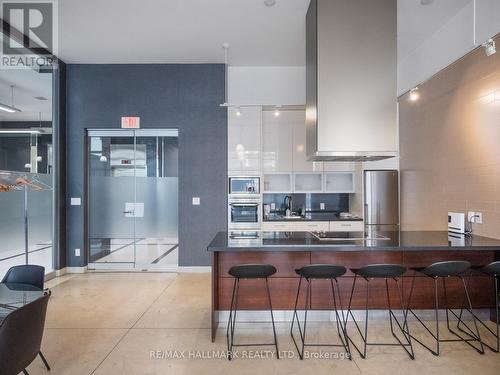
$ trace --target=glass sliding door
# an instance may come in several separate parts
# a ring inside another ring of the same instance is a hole
[[[135,197],[135,187],[136,161],[134,131],[99,132],[89,132],[88,147],[88,201],[89,263],[96,263],[96,269],[102,264],[121,264],[120,268],[133,268],[135,261],[135,251],[134,247],[135,235],[134,207]]]
[[[178,155],[177,130],[93,130],[88,132],[88,191],[89,269],[135,269],[139,270],[160,269],[168,270],[177,267],[178,221],[178,188],[177,161]]]

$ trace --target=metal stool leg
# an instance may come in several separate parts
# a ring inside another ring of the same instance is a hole
[[[346,330],[344,323],[344,315],[341,301],[340,292],[337,279],[335,281],[337,291],[337,295],[339,300],[339,306],[342,313],[342,319],[338,312],[335,289],[333,283],[333,279],[330,279],[330,281],[334,306],[335,316],[336,314],[336,321],[337,331],[342,344],[348,355],[349,360],[352,360],[349,344],[347,337]],[[341,333],[342,330],[342,335]]]
[[[38,353],[44,364],[48,371],[52,370],[51,369],[46,359],[40,350],[39,353]]]
[[[413,335],[409,334],[409,337],[422,346],[428,350],[434,355],[438,356],[440,348],[439,343],[440,343],[439,334],[439,313],[438,282],[438,278],[433,278],[434,282],[435,302],[435,325],[436,333],[433,333],[427,326],[415,313],[411,308],[411,298],[413,293],[416,276],[416,272],[415,271],[413,278],[405,316],[406,321],[407,320],[408,312],[412,314],[420,325],[427,331],[436,342],[436,350],[432,349],[417,338]],[[407,328],[408,326],[408,322],[406,322]]]
[[[365,342],[365,339],[361,330],[352,312],[351,305],[352,307],[352,300],[354,293],[357,279],[357,275],[355,275],[354,278],[352,287],[349,300],[348,309],[345,317],[345,321],[344,324],[346,328],[346,337],[347,339],[352,345],[358,353],[364,360],[365,356],[353,341],[352,339],[348,334],[347,326],[347,322],[349,318],[349,314],[350,315],[352,319],[356,329],[364,342]]]
[[[479,341],[480,349],[479,349],[474,346],[468,341],[464,339],[463,340],[478,351],[480,354],[484,354],[484,347],[481,339],[480,334],[477,323],[476,318],[474,314],[472,314],[472,317],[476,333],[477,333],[477,340]],[[464,277],[459,277],[462,283],[467,300],[470,311],[474,311],[473,310],[470,298],[467,287],[463,278]]]
[[[235,298],[237,299],[238,295],[239,285],[239,279],[235,278],[233,286],[232,297],[231,301],[229,317],[227,330],[226,334],[228,350],[228,359],[231,360],[232,358],[232,352],[234,336],[234,330],[237,306],[235,306]]]
[[[277,359],[279,359],[279,354],[278,343],[277,338],[275,325],[273,313],[272,304],[271,300],[270,291],[268,283],[268,278],[266,277],[265,279],[266,289],[268,297],[270,311],[271,315],[273,331],[274,339],[274,344],[276,348],[276,351]]]
[[[494,298],[496,317],[496,333],[489,327],[472,311],[466,306],[466,296],[464,293],[464,299],[462,307],[460,313],[458,317],[457,328],[462,332],[471,338],[478,340],[479,339],[467,324],[463,322],[462,318],[464,309],[468,311],[481,325],[495,337],[496,341],[496,348],[484,342],[483,341],[483,345],[489,348],[492,352],[498,353],[500,348],[500,339],[499,330],[500,324],[499,318],[499,313],[498,286],[498,277],[494,276],[492,279],[494,284],[494,288],[495,298]],[[463,324],[465,330],[460,327],[460,324]]]

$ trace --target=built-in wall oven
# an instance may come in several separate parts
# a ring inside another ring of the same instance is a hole
[[[262,213],[260,189],[260,178],[253,176],[230,176],[228,180],[229,195],[228,198],[228,230],[252,231],[260,230]]]
[[[230,195],[228,201],[228,229],[233,230],[237,229],[242,230],[260,230],[261,216],[262,216],[261,209],[261,199],[259,195],[255,197],[236,197]]]

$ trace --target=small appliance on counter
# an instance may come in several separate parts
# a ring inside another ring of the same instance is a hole
[[[448,232],[450,232],[460,234],[466,234],[467,230],[466,225],[466,220],[465,215],[464,213],[448,212]]]

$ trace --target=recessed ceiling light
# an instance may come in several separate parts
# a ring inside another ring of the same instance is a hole
[[[48,98],[41,96],[36,96],[33,98],[41,101],[45,101],[49,99]]]
[[[276,4],[276,0],[264,0],[264,4],[268,7],[271,7],[275,5]]]

